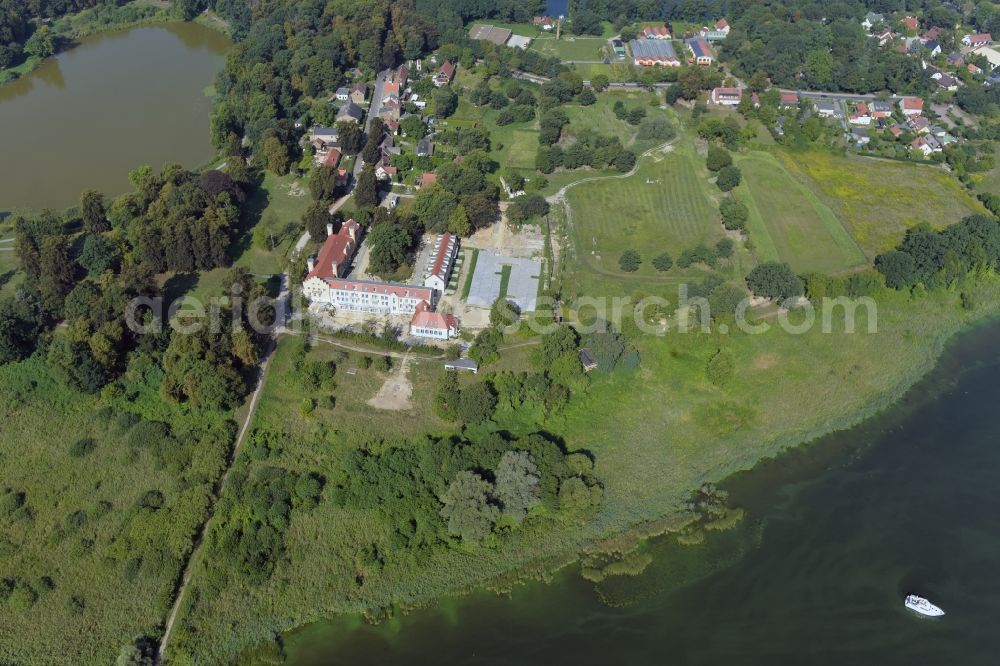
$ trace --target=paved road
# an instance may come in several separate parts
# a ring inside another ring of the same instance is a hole
[[[788,92],[795,93],[802,97],[813,99],[828,99],[850,101],[874,101],[878,99],[880,95],[874,94],[863,94],[843,93],[820,91],[813,91],[786,89],[781,89],[781,92]],[[897,100],[903,97],[899,95],[891,95],[890,99]]]
[[[374,89],[365,124],[366,136],[371,127],[372,121],[380,109],[384,88],[384,83],[391,73],[391,70],[384,70],[377,75]],[[355,182],[363,167],[359,152],[359,157],[355,160],[354,175]]]

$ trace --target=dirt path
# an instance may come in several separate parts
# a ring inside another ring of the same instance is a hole
[[[405,354],[397,369],[386,380],[375,396],[368,400],[367,404],[377,409],[395,411],[407,411],[413,408],[411,400],[413,388],[408,376],[409,354]]]
[[[166,648],[172,635],[173,630],[188,587],[193,575],[194,564],[200,554],[201,547],[215,516],[215,507],[225,488],[230,472],[244,442],[255,414],[267,377],[273,352],[276,347],[276,340],[272,340],[267,348],[259,375],[258,382],[250,401],[246,417],[242,425],[225,470],[217,484],[210,507],[208,516],[194,542],[191,553],[184,567],[180,583],[176,593],[173,606],[166,622],[163,636],[160,642],[154,664],[162,663]]]
[[[565,201],[565,194],[571,188],[584,183],[606,180],[621,179],[630,177],[636,173],[640,165],[641,160],[660,151],[665,152],[672,150],[672,145],[677,140],[676,138],[649,149],[645,151],[637,157],[635,164],[628,172],[621,174],[588,177],[577,181],[572,182],[564,186],[554,194],[545,198],[550,204],[561,203]]]

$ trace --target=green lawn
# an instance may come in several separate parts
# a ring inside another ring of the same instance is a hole
[[[814,271],[836,273],[862,265],[866,262],[864,255],[830,209],[802,184],[792,178],[773,155],[763,152],[752,152],[737,158],[737,164],[742,171],[743,182],[736,191],[737,197],[749,205],[752,212],[748,233],[751,239],[759,248],[759,257],[763,259],[780,259],[789,263],[798,272]]]
[[[600,37],[576,37],[564,35],[559,41],[553,37],[542,37],[534,39],[529,47],[546,55],[557,57],[563,61],[600,61],[606,55],[605,51],[608,46],[607,39]]]
[[[781,160],[790,173],[810,188],[837,216],[869,259],[895,246],[907,230],[919,223],[926,222],[938,228],[955,223],[966,215],[985,212],[981,204],[971,197],[952,175],[940,168],[857,156],[838,156],[825,153],[812,152],[800,154],[781,154]]]
[[[307,180],[290,176],[280,177],[267,172],[262,184],[248,202],[243,213],[242,232],[232,247],[232,253],[236,258],[235,265],[246,268],[255,274],[272,274],[282,272],[302,228],[301,217],[312,201],[308,188]],[[263,224],[266,233],[257,232],[262,243],[255,243],[254,230]]]
[[[462,300],[467,300],[473,283],[473,279],[478,258],[479,250],[478,248],[474,248],[470,259],[466,279],[462,291]]]
[[[568,198],[573,214],[572,231],[582,262],[599,270],[624,275],[617,264],[622,251],[630,248],[638,250],[645,260],[636,275],[661,276],[651,265],[650,260],[662,252],[669,252],[675,259],[682,252],[700,243],[713,243],[723,236],[715,201],[710,196],[704,168],[688,144],[681,144],[676,150],[643,160],[636,174],[624,179],[611,179],[578,185],[569,191]],[[671,277],[704,274],[700,267],[684,271],[676,267],[664,275]]]

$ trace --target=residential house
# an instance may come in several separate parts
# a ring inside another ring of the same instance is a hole
[[[431,172],[424,172],[418,178],[415,183],[418,190],[419,189],[426,186],[429,187],[435,185],[437,181],[437,177],[435,173]]]
[[[336,122],[352,122],[358,124],[360,124],[364,116],[364,112],[360,106],[353,102],[348,102],[339,109],[336,115]]]
[[[872,120],[867,104],[863,101],[856,104],[854,111],[847,117],[850,124],[855,125],[867,126],[871,124]]]
[[[981,46],[986,46],[992,44],[992,38],[990,33],[977,33],[975,34],[970,34],[963,37],[961,41],[966,46],[975,48]]]
[[[968,71],[974,75],[979,75],[983,73],[983,70],[973,63],[969,63],[967,66]]]
[[[350,90],[350,98],[353,103],[360,105],[364,103],[367,99],[367,84],[363,82],[358,82],[351,85]]]
[[[338,101],[348,101],[350,98],[350,89],[347,87],[341,87],[336,90],[335,97]]]
[[[635,66],[656,66],[679,67],[681,63],[670,40],[638,39],[629,43]]]
[[[948,64],[955,67],[963,65],[963,57],[960,53],[956,52],[952,52],[947,56],[947,60]]]
[[[400,125],[399,121],[394,119],[390,117],[391,118],[383,118],[383,126],[385,130],[390,136],[394,136],[399,133]]]
[[[869,113],[873,119],[882,119],[890,117],[892,115],[893,105],[887,101],[873,101],[868,103],[867,104]]]
[[[597,368],[599,364],[593,356],[589,348],[581,348],[578,353],[581,364],[585,372],[589,372]]]
[[[532,21],[535,26],[539,27],[544,30],[552,30],[554,27],[554,22],[552,18],[548,16],[535,16]]]
[[[843,114],[839,103],[834,101],[821,100],[814,103],[818,116],[825,118],[841,118]]]
[[[319,150],[325,150],[330,146],[337,143],[339,139],[338,130],[334,127],[327,127],[313,126],[309,132],[309,142]]]
[[[641,39],[649,39],[668,40],[672,39],[671,29],[666,25],[661,26],[656,26],[646,27],[641,30],[637,36]]]
[[[409,334],[413,336],[444,340],[458,336],[460,331],[458,319],[451,314],[435,312],[425,303],[420,303],[409,324]]]
[[[387,97],[395,97],[398,99],[400,95],[400,88],[399,84],[394,81],[386,81],[383,85],[383,95]]]
[[[884,17],[881,13],[868,12],[861,24],[866,31],[869,32],[876,26],[884,22]]]
[[[735,87],[717,87],[712,90],[710,97],[711,103],[718,105],[736,106],[740,103],[742,96],[742,89]]]
[[[921,38],[923,42],[930,41],[937,41],[941,36],[942,32],[942,28],[938,26],[934,26],[924,34]]]
[[[880,47],[884,47],[894,39],[895,35],[890,28],[887,27],[881,31],[876,35],[876,38]]]
[[[443,292],[448,284],[458,250],[458,238],[447,232],[438,237],[430,258],[425,275],[423,285],[439,291]]]
[[[695,37],[686,40],[686,45],[692,56],[692,61],[697,64],[706,66],[711,65],[714,60],[714,54],[708,42],[703,37]]]
[[[913,16],[906,16],[902,21],[904,28],[908,31],[912,33],[917,31],[919,26],[919,22],[917,18]]]
[[[393,96],[388,96],[382,100],[382,103],[377,116],[385,120],[389,119],[397,121],[400,119],[402,108],[401,104],[398,98]]]
[[[779,106],[784,108],[793,107],[798,105],[798,95],[794,92],[781,92],[779,100]]]
[[[935,152],[941,152],[943,148],[938,140],[932,135],[920,136],[913,140],[910,145],[911,149],[919,151],[926,157]]]
[[[904,97],[899,100],[899,107],[904,116],[920,115],[923,110],[923,100],[918,97]]]
[[[894,138],[898,138],[909,129],[903,124],[896,124],[889,128],[889,132]]]
[[[715,24],[715,30],[723,33],[726,35],[728,35],[731,29],[727,21],[723,18],[718,20]]]
[[[498,28],[494,26],[486,24],[476,24],[469,30],[469,38],[473,40],[481,40],[491,42],[499,46],[504,45],[511,36],[512,31],[504,28]]]
[[[308,274],[302,284],[307,297],[311,298],[309,286],[313,287],[313,293],[320,294],[323,290],[322,284],[331,279],[342,277],[346,274],[360,240],[361,227],[354,219],[349,219],[341,225],[340,230],[334,235],[332,223],[327,225],[327,231],[328,235],[315,258],[311,257],[307,259]]]
[[[939,72],[931,76],[942,89],[953,92],[957,90],[959,86],[958,80],[949,74]]]
[[[850,130],[850,137],[852,142],[858,147],[866,145],[870,142],[870,138],[868,130],[862,127],[855,127]]]
[[[428,139],[424,138],[417,142],[415,150],[417,157],[429,157],[433,155],[434,147],[433,143]]]
[[[751,102],[754,109],[759,109],[761,105],[759,96],[755,91],[751,95]]]
[[[337,172],[335,179],[335,185],[340,188],[345,187],[349,184],[350,176],[350,172],[343,168],[339,168]]]
[[[938,41],[934,40],[929,40],[923,43],[924,48],[928,50],[932,58],[940,54],[942,51],[941,47]]]
[[[334,168],[338,167],[342,156],[341,151],[336,148],[331,148],[323,158],[322,163],[324,167]]]
[[[383,161],[376,167],[375,172],[376,178],[381,181],[395,181],[398,174],[398,168]]]
[[[922,116],[910,116],[906,122],[906,127],[912,132],[918,134],[927,134],[930,130],[930,123],[928,119]]]
[[[408,76],[409,70],[405,64],[401,64],[394,72],[392,78],[393,82],[399,85],[401,90],[405,90],[408,80]]]
[[[451,61],[446,61],[440,68],[438,72],[434,75],[433,82],[436,87],[441,87],[450,84],[455,74],[455,66]]]

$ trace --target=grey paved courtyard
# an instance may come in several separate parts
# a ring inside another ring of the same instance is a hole
[[[518,306],[522,312],[535,311],[541,265],[539,261],[528,259],[507,257],[491,251],[484,250],[479,252],[472,284],[467,301],[469,305],[490,307],[500,295],[502,267],[506,265],[512,266],[506,296]]]

